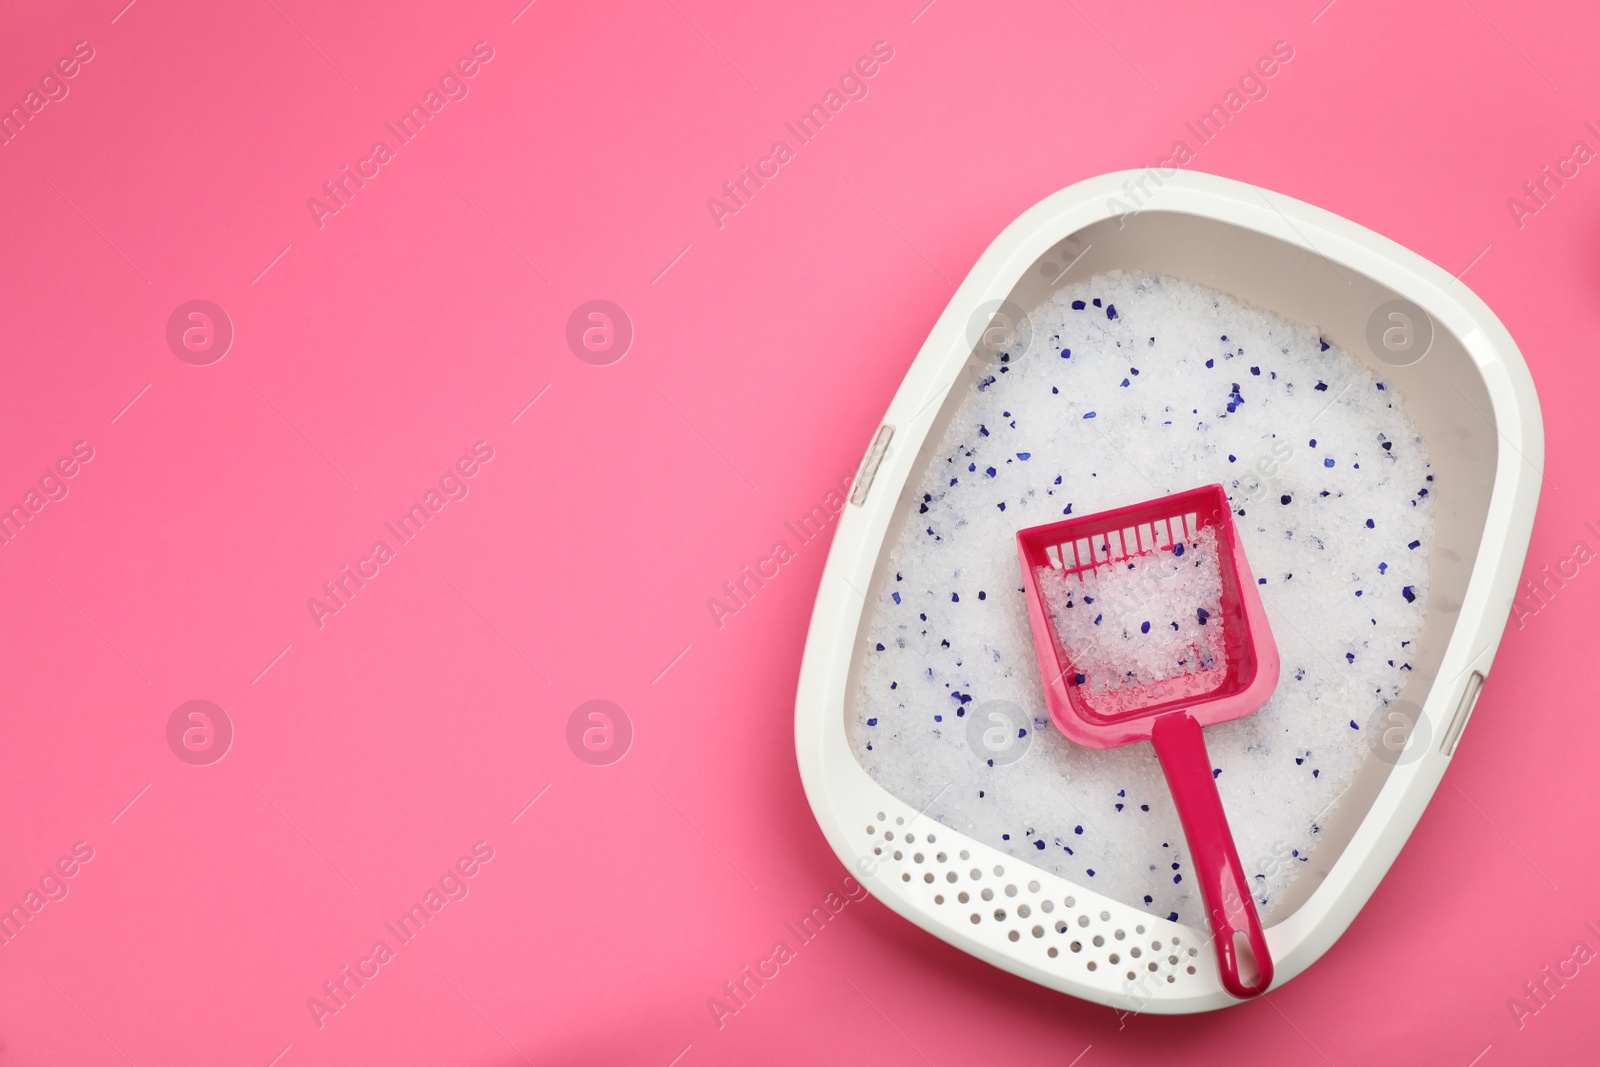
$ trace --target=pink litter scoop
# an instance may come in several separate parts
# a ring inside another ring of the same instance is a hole
[[[1230,994],[1245,999],[1268,990],[1274,967],[1218,792],[1201,727],[1239,718],[1258,710],[1272,694],[1279,676],[1279,656],[1222,486],[1214,484],[1121,508],[1021,530],[1017,536],[1035,646],[1049,712],[1056,727],[1068,738],[1087,747],[1108,748],[1151,740],[1180,816],[1214,941],[1222,983]],[[1208,648],[1193,647],[1189,672],[1147,681],[1093,677],[1077,667],[1057,630],[1040,584],[1040,567],[1081,583],[1098,578],[1095,569],[1163,562],[1155,553],[1183,554],[1183,548],[1207,529],[1215,539],[1215,561],[1220,573],[1220,618],[1201,611],[1201,625],[1220,626],[1221,633],[1207,629]]]

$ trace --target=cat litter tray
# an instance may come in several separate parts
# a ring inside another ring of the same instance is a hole
[[[870,445],[835,533],[813,612],[797,693],[796,744],[803,784],[820,827],[843,863],[884,904],[936,936],[996,966],[1045,986],[1123,1010],[1186,1014],[1235,1004],[1218,979],[1202,912],[1168,911],[1092,877],[1060,873],[1066,852],[1033,853],[958,830],[938,781],[884,788],[859,759],[862,692],[900,537],[918,523],[932,466],[949,462],[944,439],[968,399],[1024,358],[1058,358],[1047,338],[1032,336],[1038,310],[1071,287],[1107,277],[1172,279],[1168,287],[1200,286],[1292,323],[1305,324],[1365,382],[1397,393],[1426,457],[1430,533],[1404,562],[1417,591],[1403,674],[1379,699],[1328,690],[1317,711],[1364,732],[1332,799],[1314,819],[1314,845],[1296,857],[1262,913],[1277,986],[1306,969],[1346,929],[1397,855],[1443,775],[1491,666],[1523,565],[1542,475],[1543,437],[1536,392],[1514,342],[1490,309],[1451,274],[1371,231],[1298,201],[1213,175],[1145,172],[1108,173],[1042,200],[1003,232],[976,262],[915,357]],[[1234,399],[1249,406],[1266,383],[1243,358],[1232,367]],[[1109,442],[1135,429],[1126,415],[1094,424]],[[1041,740],[1026,757],[1031,774],[1051,766],[1052,749]],[[1016,563],[1013,541],[983,547]],[[1293,642],[1294,624],[1274,619],[1274,631]],[[1129,501],[1158,494],[1130,484]],[[1293,678],[1288,645],[1281,691]],[[951,735],[968,732],[971,719],[948,726]]]

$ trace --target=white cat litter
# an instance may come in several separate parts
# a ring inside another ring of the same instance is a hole
[[[1174,545],[1171,551],[1157,551],[1071,574],[1054,567],[1036,567],[1037,581],[1055,632],[1090,698],[1212,670],[1223,662],[1221,595],[1221,576],[1214,529],[1206,527],[1193,538]]]
[[[1096,751],[1069,743],[1051,728],[1039,684],[1015,544],[1016,530],[1216,482],[1224,484],[1283,661],[1274,697],[1254,715],[1207,729],[1206,738],[1241,858],[1266,916],[1316,842],[1319,825],[1367,753],[1371,721],[1401,691],[1427,604],[1426,564],[1432,533],[1429,465],[1423,444],[1394,390],[1315,331],[1194,283],[1153,275],[1113,272],[1058,291],[1034,315],[1030,349],[1008,354],[963,397],[919,488],[919,506],[898,533],[880,585],[870,591],[866,657],[847,723],[856,757],[881,785],[934,819],[1045,868],[1160,915],[1193,922],[1203,914],[1177,817],[1149,744]],[[995,699],[1013,702],[1032,716],[1031,746],[1020,761],[999,766],[967,743],[967,715]],[[1130,670],[1170,669],[1136,654]]]

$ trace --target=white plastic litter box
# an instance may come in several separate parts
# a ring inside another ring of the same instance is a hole
[[[1486,305],[1449,272],[1364,227],[1310,205],[1239,182],[1189,171],[1146,171],[1101,175],[1049,196],[1007,227],[976,262],[924,342],[875,432],[833,540],[814,608],[796,699],[796,745],[802,780],[817,821],[841,861],[887,907],[958,948],[1043,986],[1128,1011],[1194,1013],[1239,1004],[1222,989],[1202,929],[1166,920],[1039,868],[933,821],[871,780],[853,755],[845,727],[871,613],[862,592],[875,586],[935,444],[965,392],[991,365],[983,331],[1006,328],[1008,314],[1035,308],[1053,289],[1114,269],[1166,274],[1205,285],[1308,325],[1394,383],[1426,440],[1435,474],[1437,532],[1429,560],[1429,612],[1387,742],[1375,746],[1322,829],[1319,843],[1266,921],[1278,986],[1310,966],[1352,923],[1416,825],[1457,747],[1498,646],[1524,561],[1542,477],[1543,426],[1532,380],[1511,336]],[[1011,895],[1004,921],[955,903],[951,876],[965,888]]]

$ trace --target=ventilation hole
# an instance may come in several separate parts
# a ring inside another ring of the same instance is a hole
[[[982,874],[978,868],[973,868],[970,872],[970,876],[974,881],[981,880]]]
[[[1097,965],[1096,962],[1091,960],[1086,964],[1088,971],[1093,971],[1097,969]]]
[[[895,836],[894,831],[886,831],[884,835],[884,839],[890,841],[894,840]]]
[[[1102,911],[1100,914],[1101,921],[1109,921],[1111,917],[1108,911]]]
[[[1102,947],[1105,943],[1104,936],[1096,934],[1091,940],[1095,947]]]
[[[1130,957],[1137,959],[1142,955],[1141,949],[1136,946],[1131,948],[1129,952]]]
[[[1021,917],[1025,918],[1029,916],[1031,912],[1029,905],[1025,904],[1020,904],[1017,909],[1017,914]]]
[[[1089,926],[1091,920],[1087,915],[1083,915],[1078,917],[1078,925],[1081,927],[1085,927]]]
[[[945,863],[947,860],[947,854],[941,850],[935,857],[937,862],[941,864]]]
[[[984,888],[980,894],[983,900],[987,901],[992,900],[994,895],[992,890],[988,888]]]
[[[906,833],[904,838],[907,843],[915,843],[915,835],[910,833]]]
[[[929,872],[924,874],[923,879],[926,884],[931,884],[935,881],[933,873]]]
[[[1120,963],[1120,957],[1116,952],[1109,955],[1109,962],[1113,965]]]
[[[1057,933],[1065,933],[1068,928],[1067,922],[1058,920],[1055,925],[1055,929]]]
[[[1153,973],[1157,970],[1157,964],[1154,962],[1152,962],[1147,965],[1149,971]]]
[[[997,877],[1002,876],[1004,872],[1004,867],[997,865],[993,869],[994,875]]]
[[[895,820],[896,825],[904,825],[904,817],[897,816]]]
[[[1175,983],[1175,976],[1169,975],[1165,977],[1168,983]]]
[[[1006,897],[1015,897],[1017,894],[1017,889],[1015,885],[1008,884],[1004,890]]]
[[[996,921],[1004,921],[1006,914],[1005,909],[1001,908],[994,909],[994,917]]]
[[[958,894],[958,901],[964,904],[968,902],[970,898],[968,893],[963,891]],[[1172,962],[1176,963],[1176,958],[1174,958]]]
[[[902,879],[905,883],[910,881],[910,873],[906,873],[902,875]]]
[[[954,871],[946,872],[946,881],[950,883],[956,882],[958,877]]]
[[[1052,901],[1048,899],[1041,901],[1040,907],[1043,912],[1048,913],[1052,912],[1054,909],[1054,905]]]
[[[934,903],[941,905],[944,903],[944,898],[942,894],[936,894],[934,898]]]
[[[1032,936],[1036,938],[1042,938],[1044,934],[1044,930],[1042,926],[1036,925],[1031,928]]]
[[[1151,949],[1159,951],[1161,948],[1161,943],[1158,941],[1151,941]]]
[[[1196,969],[1192,964],[1186,968],[1187,973],[1191,974],[1191,975],[1196,973]]]
[[[1064,903],[1067,908],[1071,908],[1075,906],[1075,898],[1071,896],[1065,897]]]
[[[1028,883],[1027,888],[1030,893],[1037,893],[1040,888],[1040,884],[1035,880]]]
[[[1128,980],[1133,981],[1136,977],[1135,972],[1129,971],[1126,976]]]
[[[903,853],[897,849],[893,854],[894,860],[899,861],[903,859]]]
[[[877,819],[880,823],[886,819],[886,814],[881,811],[877,815]]]
[[[1073,941],[1069,946],[1072,952],[1077,953],[1081,952],[1082,948],[1082,943],[1078,941]]]
[[[970,858],[970,853],[966,850],[962,850],[959,854],[959,858],[964,861],[969,860]]]
[[[1145,928],[1142,924],[1135,926],[1135,933],[1141,935],[1145,933]]]
[[[981,921],[981,917],[978,913],[973,913],[970,918],[971,924],[979,924]]]
[[[930,833],[925,835],[926,841],[933,844],[936,840],[935,836]]]
[[[1047,951],[1047,955],[1051,958],[1056,958],[1059,954],[1058,949],[1052,946]]]
[[[1125,939],[1125,932],[1121,929],[1117,929],[1114,933],[1115,938],[1120,941]]]
[[[1198,949],[1193,947],[1188,949],[1188,955],[1192,957],[1198,955]]]
[[[876,828],[872,825],[867,825],[866,832],[870,835],[876,834]]]
[[[1179,961],[1177,956],[1169,956],[1167,962],[1172,965],[1176,965]]]
[[[1180,943],[1178,938],[1175,937],[1170,939],[1170,944],[1175,947],[1179,945]]]
[[[1015,942],[1019,940],[1019,933],[1015,930],[1008,931],[1008,940]]]
[[[914,862],[921,864],[924,860],[924,856],[922,852],[918,852],[913,855]]]
[[[883,851],[882,846],[875,846],[873,850],[875,855],[882,855]]]

